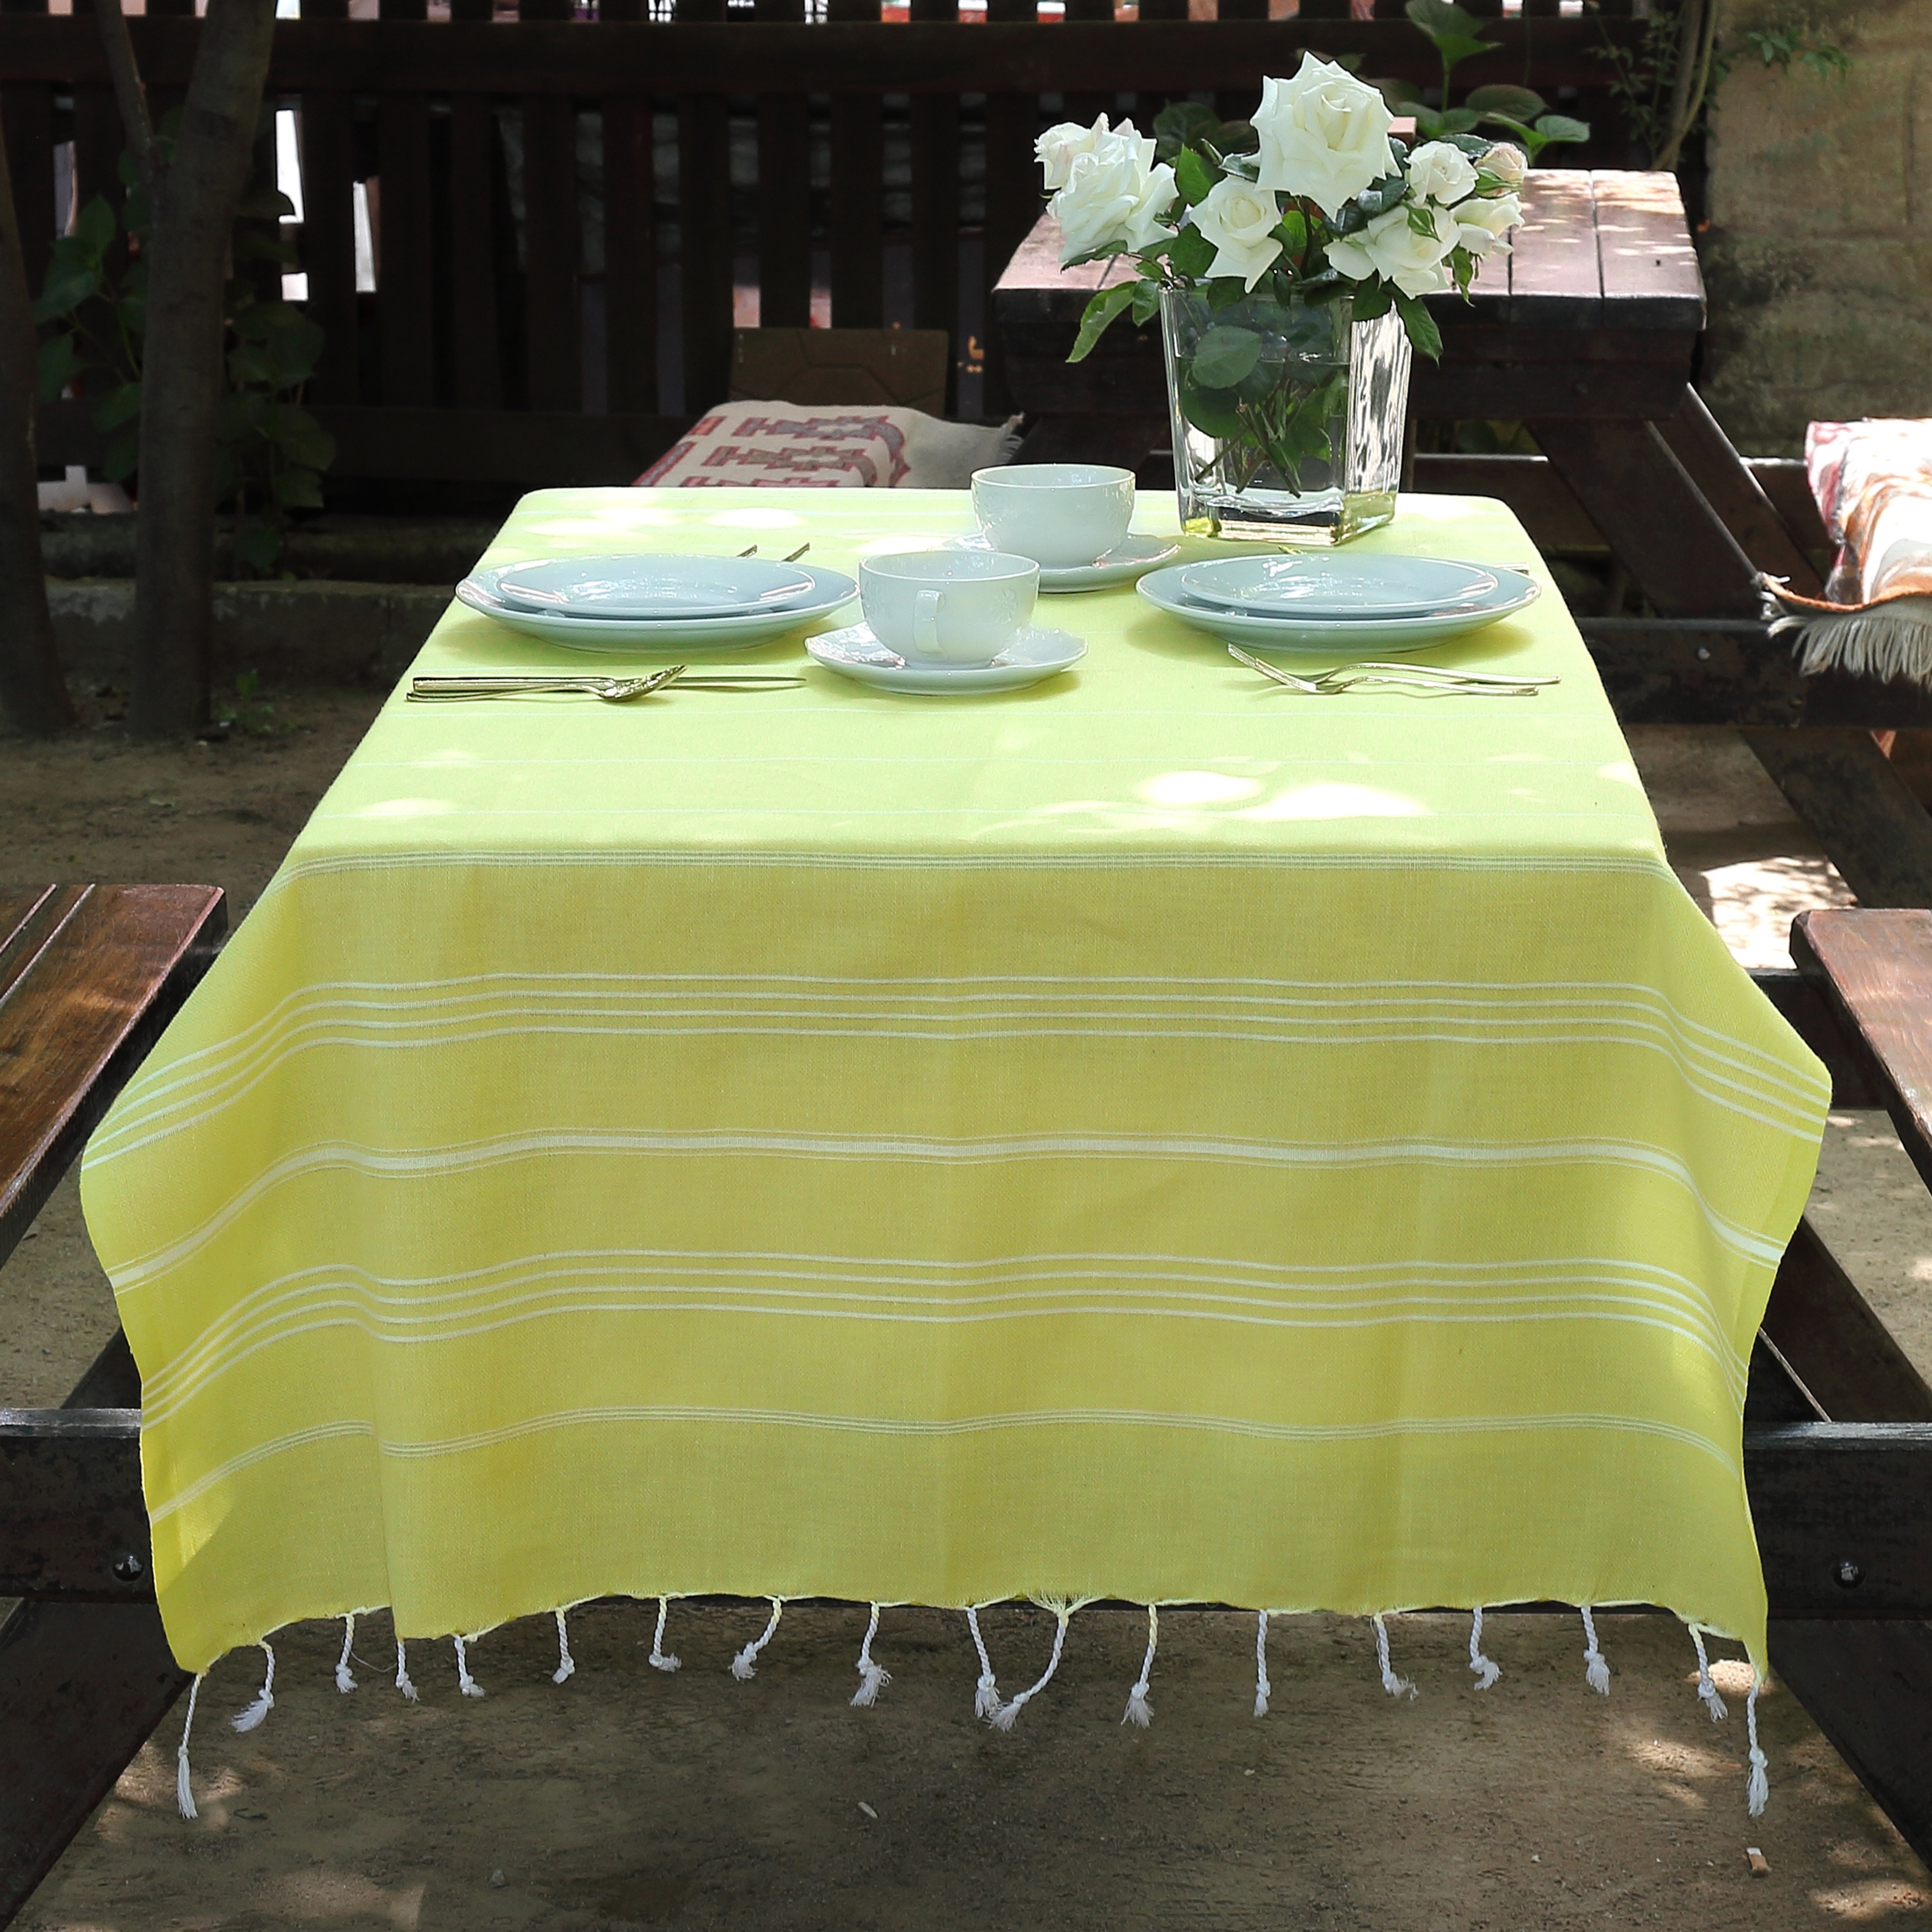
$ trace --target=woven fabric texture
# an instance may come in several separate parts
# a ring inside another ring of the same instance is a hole
[[[883,695],[814,670],[805,688],[753,697],[690,692],[621,707],[569,698],[386,707],[211,973],[92,1139],[83,1198],[145,1381],[144,1463],[161,1612],[186,1668],[294,1619],[390,1604],[404,1636],[470,1631],[598,1594],[720,1592],[964,1605],[1018,1594],[1365,1612],[1532,1599],[1659,1604],[1764,1653],[1765,1604],[1740,1465],[1747,1353],[1812,1174],[1828,1082],[1680,888],[1586,651],[1547,578],[1542,602],[1435,658],[1561,674],[1534,700],[1296,697],[1124,590],[1042,602],[1091,645],[1076,672],[1018,694],[965,701]],[[832,568],[970,528],[960,494],[551,490],[524,500],[487,561],[622,548],[809,553]],[[1354,548],[1525,564],[1531,546],[1499,504],[1424,496]],[[545,669],[561,655],[454,607],[423,650],[420,671]],[[1139,527],[1172,528],[1172,500],[1146,498]],[[800,662],[796,638],[731,661]]]

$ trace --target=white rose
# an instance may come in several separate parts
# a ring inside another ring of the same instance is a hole
[[[1282,219],[1276,195],[1231,176],[1220,181],[1202,201],[1190,211],[1188,218],[1218,251],[1208,272],[1209,277],[1239,276],[1250,292],[1282,253],[1284,244],[1273,232]]]
[[[1519,197],[1512,194],[1492,198],[1468,200],[1448,212],[1456,226],[1456,242],[1478,260],[1492,253],[1507,254],[1511,252],[1507,239],[1508,231],[1522,220],[1522,209]]]
[[[1417,148],[1409,159],[1407,176],[1412,194],[1417,198],[1447,204],[1459,202],[1471,194],[1476,184],[1476,169],[1466,154],[1448,142],[1435,140]]]
[[[1081,154],[1126,150],[1136,154],[1144,167],[1151,167],[1156,143],[1152,137],[1140,136],[1131,121],[1123,122],[1118,129],[1110,129],[1108,117],[1103,112],[1090,128],[1072,123],[1058,124],[1040,136],[1036,143],[1036,155],[1044,171],[1044,187],[1051,193],[1066,185],[1074,160]]]
[[[1292,80],[1264,79],[1262,104],[1251,121],[1259,136],[1258,186],[1309,198],[1331,218],[1376,180],[1394,172],[1396,163],[1388,137],[1393,117],[1381,94],[1337,66],[1305,53],[1301,68]]]
[[[1448,231],[1446,235],[1420,235],[1409,226],[1408,206],[1402,206],[1373,219],[1358,233],[1330,242],[1325,251],[1330,266],[1352,279],[1363,279],[1378,272],[1412,298],[1448,290],[1453,285],[1446,260],[1460,240],[1460,230],[1454,222],[1438,217],[1435,225]]]
[[[1491,147],[1480,158],[1478,166],[1511,190],[1521,187],[1526,172],[1526,161],[1521,150],[1511,143],[1502,142]]]
[[[1106,250],[1132,252],[1148,248],[1172,232],[1160,219],[1175,199],[1174,172],[1170,165],[1150,167],[1152,142],[1147,142],[1145,154],[1129,127],[1118,131],[1106,145],[1073,158],[1066,182],[1048,205],[1063,230],[1062,263]]]

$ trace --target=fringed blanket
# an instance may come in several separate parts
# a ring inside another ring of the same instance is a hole
[[[1834,669],[1887,680],[1904,677],[1932,686],[1932,420],[1876,419],[1852,423],[1814,422],[1808,428],[1806,454],[1808,480],[1827,531],[1840,550],[1822,600],[1802,597],[1774,582],[1774,632],[1796,634],[1804,674]]]

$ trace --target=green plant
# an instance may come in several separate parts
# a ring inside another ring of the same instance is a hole
[[[322,331],[293,304],[264,295],[251,266],[278,272],[295,260],[292,250],[262,230],[293,209],[278,190],[260,188],[242,200],[232,248],[234,271],[224,290],[225,384],[217,422],[217,502],[233,506],[235,556],[247,568],[266,572],[278,558],[290,509],[320,507],[320,474],[333,460],[335,445],[300,401],[324,342]],[[98,196],[81,210],[72,232],[58,239],[34,318],[46,327],[39,361],[41,399],[50,402],[80,382],[92,398],[94,425],[110,434],[103,468],[116,482],[137,472],[146,317],[147,267],[142,254],[150,216],[132,158],[123,155],[120,171],[128,192],[122,214]],[[177,116],[171,115],[154,138],[158,157],[166,163]]]
[[[1394,111],[1414,116],[1419,139],[1430,140],[1468,134],[1485,124],[1504,128],[1522,146],[1532,165],[1547,146],[1588,140],[1589,125],[1572,117],[1550,112],[1542,97],[1525,86],[1495,84],[1474,88],[1460,108],[1450,105],[1454,70],[1466,60],[1498,50],[1500,44],[1482,38],[1486,22],[1449,0],[1406,0],[1405,15],[1436,49],[1441,65],[1440,105],[1429,106],[1424,88],[1406,80],[1388,79],[1375,82]]]

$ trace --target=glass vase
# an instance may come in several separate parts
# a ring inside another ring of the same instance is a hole
[[[1393,518],[1400,470],[1411,358],[1408,340],[1395,312],[1358,322],[1347,294],[1324,302],[1282,302],[1259,292],[1215,310],[1204,293],[1168,290],[1160,297],[1176,482],[1182,528],[1190,534],[1316,546],[1336,545]]]

